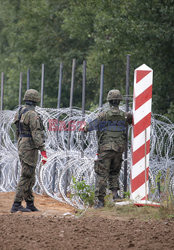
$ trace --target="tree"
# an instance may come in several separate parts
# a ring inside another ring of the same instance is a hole
[[[104,64],[105,68],[104,83],[104,101],[108,90],[112,88],[118,88],[125,94],[125,84],[126,54],[131,54],[131,82],[133,82],[133,70],[144,63],[154,70],[153,99],[153,112],[162,113],[167,113],[174,96],[174,86],[173,82],[174,76],[173,66],[174,62],[173,56],[174,48],[174,0],[147,0],[146,2],[135,0],[107,0],[103,1],[99,0],[54,0],[22,1],[0,0],[0,43],[1,59],[0,63],[1,71],[4,71],[6,76],[6,83],[5,90],[10,100],[15,96],[11,102],[5,101],[6,107],[13,108],[17,103],[19,75],[20,71],[24,71],[24,83],[26,86],[26,72],[29,67],[31,70],[31,86],[39,90],[41,77],[41,64],[45,63],[45,98],[44,102],[46,107],[56,107],[59,64],[62,61],[64,65],[63,75],[62,98],[62,106],[69,106],[69,98],[71,75],[71,66],[73,57],[77,59],[75,80],[74,105],[81,107],[81,102],[82,64],[83,60],[87,60],[87,82],[86,91],[87,109],[98,104],[99,93],[100,65]]]

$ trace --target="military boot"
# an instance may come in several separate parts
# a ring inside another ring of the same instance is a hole
[[[26,209],[29,209],[33,212],[35,212],[40,211],[34,206],[34,202],[32,201],[26,201],[27,204]]]
[[[14,213],[19,211],[24,212],[31,212],[31,210],[27,208],[24,208],[21,204],[21,202],[14,202],[11,209],[11,213]]]
[[[94,209],[98,209],[104,207],[104,200],[97,199],[94,204]]]
[[[113,191],[112,189],[113,199],[115,201],[121,201],[122,199],[118,194],[118,189],[114,189]]]

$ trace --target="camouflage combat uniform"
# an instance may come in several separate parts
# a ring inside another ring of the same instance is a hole
[[[106,194],[107,180],[109,183],[109,189],[112,191],[119,188],[119,175],[121,167],[122,161],[122,154],[125,149],[126,136],[125,131],[126,133],[127,119],[127,113],[122,111],[117,107],[111,107],[107,110],[99,114],[97,119],[98,123],[98,129],[97,133],[98,139],[98,158],[95,162],[94,168],[96,175],[96,182],[95,195],[99,200],[103,200]]]
[[[32,193],[32,189],[34,185],[35,181],[35,171],[38,159],[38,150],[45,151],[45,146],[44,144],[45,140],[44,131],[44,127],[41,119],[38,114],[35,110],[35,106],[31,105],[25,105],[15,114],[14,122],[17,128],[18,146],[18,152],[22,169],[21,170],[21,176],[19,182],[17,186],[14,202],[20,202],[24,199],[26,201],[33,201],[34,198]]]
[[[108,109],[100,113],[96,119],[85,126],[84,131],[97,130],[98,144],[98,159],[95,161],[94,168],[96,175],[96,182],[95,193],[96,203],[97,205],[97,200],[102,203],[96,206],[100,207],[104,205],[104,199],[106,192],[107,182],[109,182],[109,188],[113,194],[119,190],[119,175],[121,167],[122,161],[122,154],[125,149],[126,137],[126,126],[132,123],[132,114],[121,111],[118,106],[112,106],[110,105]],[[107,100],[110,101],[114,100],[118,100],[118,105],[122,97],[118,90],[111,90],[108,94]]]

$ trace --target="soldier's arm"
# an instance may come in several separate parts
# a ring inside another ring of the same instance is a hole
[[[84,132],[87,132],[91,131],[96,130],[98,126],[98,122],[97,118],[95,119],[94,120],[89,122],[90,123],[86,123],[86,125],[84,127]]]
[[[36,148],[37,148],[41,151],[45,151],[45,136],[43,124],[40,117],[39,116],[36,112],[32,111],[30,112],[29,113],[29,125],[32,137],[33,140],[36,146]]]
[[[88,123],[87,122],[84,128],[84,131],[87,132],[95,130],[98,130],[99,129],[100,121],[102,121],[105,116],[105,113],[104,112],[100,112],[97,117],[97,118],[92,121]]]
[[[14,132],[16,132],[16,136],[18,140],[19,134],[19,124],[18,113],[18,111],[15,115],[13,122],[13,125],[14,123],[16,127],[16,131]]]

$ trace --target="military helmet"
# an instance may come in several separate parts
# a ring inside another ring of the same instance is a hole
[[[37,90],[33,89],[28,89],[25,93],[23,100],[26,101],[28,101],[37,102],[35,103],[40,102],[40,96]]]
[[[119,90],[113,89],[114,90],[110,90],[108,93],[107,97],[107,101],[116,100],[120,100],[121,101],[122,100],[122,96]]]

